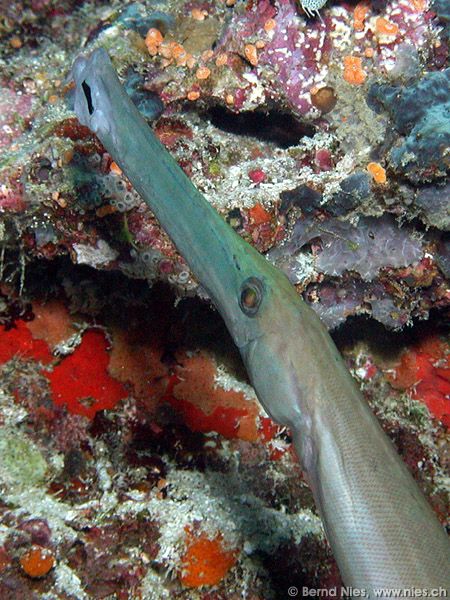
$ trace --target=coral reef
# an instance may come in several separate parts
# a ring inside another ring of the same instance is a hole
[[[3,598],[51,596],[99,599],[108,595],[119,598],[204,598],[210,592],[226,598],[233,594],[245,597],[279,598],[289,586],[333,588],[340,582],[309,492],[291,448],[289,434],[272,423],[258,404],[219,317],[206,304],[187,298],[174,307],[172,293],[157,285],[151,292],[143,282],[130,286],[125,276],[86,270],[64,264],[66,296],[55,290],[48,300],[36,298],[29,306],[11,292],[3,291],[1,348],[0,447],[3,459],[0,470],[2,528],[0,532],[0,591]],[[436,323],[427,326],[427,336],[417,330],[411,338],[398,335],[380,346],[369,327],[337,340],[347,361],[392,439],[429,497],[439,517],[445,522],[446,493],[442,485],[444,424],[448,419],[448,359],[450,347]],[[29,268],[25,284],[31,297],[53,276],[51,269]],[[80,306],[81,295],[89,285],[90,302]]]
[[[276,598],[288,585],[332,588],[340,583],[311,496],[292,451],[288,433],[275,426],[261,411],[219,318],[207,305],[187,299],[173,308],[173,296],[165,289],[146,290],[144,283],[131,288],[125,278],[106,273],[96,288],[97,274],[92,270],[81,275],[66,264],[64,270],[69,297],[36,300],[11,314],[16,295],[3,293],[4,328],[9,335],[0,335],[1,363],[0,445],[3,459],[0,471],[2,527],[0,541],[0,592],[6,598],[47,594],[92,598],[113,594],[124,598],[157,597],[202,598],[209,588],[224,597],[252,592],[254,598]],[[434,333],[425,338],[419,333],[403,346],[401,336],[391,339],[389,354],[377,348],[376,337],[338,340],[349,364],[392,439],[425,490],[440,518],[445,521],[446,494],[443,487],[442,422],[448,420],[448,344],[433,324]],[[27,275],[27,289],[37,291],[52,272]],[[88,308],[78,307],[80,292],[90,283],[91,301]],[[65,390],[55,389],[52,376],[64,371]],[[110,404],[100,404],[103,394],[108,394]],[[68,304],[71,297],[76,304],[69,314]],[[15,350],[11,353],[11,340],[15,338]]]
[[[292,0],[241,5],[186,6],[179,0],[163,11],[151,9],[143,3],[72,13],[70,4],[55,11],[51,3],[35,6],[21,21],[18,3],[11,7],[11,30],[5,30],[2,107],[8,146],[0,164],[1,182],[0,203],[5,220],[3,237],[7,246],[20,247],[25,261],[43,257],[50,259],[68,252],[74,262],[102,269],[119,269],[130,277],[168,281],[181,295],[195,293],[199,288],[166,236],[94,136],[72,117],[70,91],[63,81],[67,67],[79,47],[72,30],[80,21],[85,23],[88,48],[103,46],[109,50],[133,100],[148,119],[156,120],[155,131],[207,198],[259,251],[276,250],[295,222],[291,214],[285,222],[287,195],[297,188],[313,190],[305,196],[302,210],[330,213],[348,222],[389,212],[406,222],[417,216],[417,205],[425,223],[441,230],[446,207],[438,208],[439,189],[445,192],[442,182],[436,182],[436,199],[429,198],[427,188],[417,193],[397,178],[404,173],[414,180],[441,177],[446,169],[445,90],[448,72],[440,68],[446,44],[426,2],[391,1],[382,10],[361,3],[354,8],[338,4],[323,8],[322,20],[306,19],[300,7]],[[35,18],[45,35],[49,14],[56,29],[63,24],[69,32],[56,60],[49,54],[44,54],[45,74],[33,64],[28,77],[11,77],[33,49],[27,26]],[[427,315],[429,302],[409,302],[414,292],[401,282],[408,296],[400,299],[408,317]],[[432,112],[438,111],[442,126],[438,135],[424,133],[428,123],[440,127]],[[390,118],[403,141],[384,134]],[[402,92],[401,111],[396,112],[395,89],[407,82]],[[430,233],[426,252],[433,257],[435,233]],[[374,301],[370,307],[379,314],[386,311]],[[418,73],[424,68],[430,71],[418,82]],[[370,105],[382,110],[379,116],[367,105],[366,96]],[[434,295],[440,307],[443,298],[440,292]],[[438,276],[434,288],[442,286]],[[358,307],[346,314],[362,312]]]
[[[0,443],[3,458],[0,477],[3,494],[0,506],[5,519],[0,539],[2,574],[0,584],[2,598],[16,597],[29,588],[37,593],[71,594],[77,597],[100,598],[109,593],[125,598],[147,597],[147,589],[155,587],[155,597],[202,597],[201,588],[234,589],[237,594],[249,587],[262,595],[269,585],[268,570],[258,567],[260,553],[268,559],[283,543],[298,547],[307,536],[314,547],[323,547],[323,578],[333,563],[325,548],[319,519],[312,511],[312,502],[286,435],[261,412],[252,389],[238,373],[238,359],[216,314],[195,302],[186,308],[166,309],[173,297],[166,291],[142,294],[142,284],[135,289],[133,323],[124,318],[126,279],[116,280],[121,307],[98,289],[96,327],[89,325],[90,313],[78,312],[71,317],[63,301],[33,302],[27,322],[19,316],[9,323],[9,337],[0,336],[0,346],[11,347],[10,339],[17,335],[16,352],[3,352],[0,376],[2,380]],[[46,345],[50,361],[41,362],[39,353],[20,354],[24,328],[36,344]],[[79,277],[66,268],[75,296],[79,296]],[[304,581],[317,581],[314,565]],[[225,354],[219,355],[210,341],[215,338]],[[105,373],[92,373],[99,365],[104,360]],[[255,486],[255,471],[260,470],[260,486]],[[15,296],[3,295],[6,306]]]
[[[213,206],[241,236],[280,267],[333,332],[367,398],[443,522],[447,519],[444,475],[446,428],[449,423],[448,331],[444,325],[450,302],[449,182],[449,4],[442,0],[396,0],[350,3],[338,0],[323,5],[319,18],[308,16],[296,0],[201,2],[158,2],[12,0],[0,14],[0,594],[1,598],[203,598],[285,598],[288,586],[331,588],[340,582],[307,487],[291,449],[289,433],[276,426],[260,408],[223,326],[165,232],[94,135],[75,119],[67,76],[76,55],[101,46],[108,50],[130,96],[173,156]]]

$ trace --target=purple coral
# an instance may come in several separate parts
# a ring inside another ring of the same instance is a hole
[[[320,223],[310,218],[297,221],[290,241],[284,246],[272,252],[271,257],[276,262],[288,253],[293,254],[315,238],[320,238],[322,247],[318,252],[316,260],[316,266],[319,271],[329,276],[340,276],[346,271],[356,271],[364,281],[371,281],[377,276],[380,269],[387,267],[395,268],[404,267],[417,262],[423,254],[421,241],[411,236],[407,228],[399,228],[391,215],[384,215],[380,218],[362,217],[356,227],[347,221],[333,219]]]
[[[335,282],[327,282],[320,286],[314,285],[307,292],[306,299],[311,302],[312,307],[329,329],[333,329],[345,322],[348,317],[357,314],[370,314],[375,319],[390,329],[397,329],[403,327],[408,321],[410,317],[409,311],[398,307],[391,296],[386,291],[383,285],[377,282],[367,283],[359,281],[341,281],[338,286]]]

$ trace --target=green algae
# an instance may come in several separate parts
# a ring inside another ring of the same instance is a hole
[[[37,486],[42,483],[45,477],[47,469],[47,464],[38,447],[28,438],[21,432],[6,428],[0,431],[0,455],[2,458],[0,465],[0,482],[12,489],[23,490]]]

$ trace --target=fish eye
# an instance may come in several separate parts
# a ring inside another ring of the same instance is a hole
[[[263,295],[263,284],[258,278],[250,277],[244,281],[241,287],[239,304],[241,309],[244,314],[250,317],[256,316],[262,301]]]

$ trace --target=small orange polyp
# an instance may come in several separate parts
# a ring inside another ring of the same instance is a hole
[[[397,24],[390,21],[382,17],[378,17],[375,24],[376,32],[381,35],[385,35],[394,36],[398,34],[399,28]]]
[[[215,62],[216,66],[223,66],[227,64],[228,60],[228,55],[225,53],[220,53],[216,58]]]
[[[360,2],[355,6],[353,14],[354,21],[353,22],[353,28],[357,31],[364,31],[365,27],[364,21],[368,14],[370,9],[368,4],[365,2]]]
[[[410,0],[412,7],[418,12],[423,12],[426,8],[427,4],[426,0]]]
[[[198,21],[204,21],[207,15],[208,14],[206,10],[204,10],[197,8],[193,8],[191,11],[191,15],[194,19]]]
[[[369,6],[368,4],[364,2],[359,2],[355,7],[353,15],[354,16],[354,20],[358,22],[363,22],[364,20],[367,16],[369,12]]]
[[[182,45],[176,42],[171,42],[170,45],[172,56],[176,60],[182,57],[186,54],[186,52]]]
[[[386,176],[386,172],[384,168],[380,164],[375,162],[368,163],[367,169],[376,183],[379,184],[385,184],[387,180]]]
[[[159,47],[163,41],[164,38],[162,34],[158,29],[154,28],[150,28],[147,33],[145,39],[145,44],[151,56],[156,56]]]
[[[246,58],[252,66],[256,66],[258,63],[258,54],[256,46],[253,44],[246,44],[244,49],[244,53]]]
[[[227,105],[232,106],[234,103],[234,95],[230,93],[227,93],[225,97],[225,102],[226,100]]]
[[[264,30],[267,32],[269,32],[275,29],[276,25],[276,21],[273,19],[268,19],[264,24]]]
[[[188,100],[193,101],[197,100],[200,96],[200,92],[195,90],[192,90],[188,92],[187,96]]]
[[[209,68],[204,66],[203,67],[199,67],[196,72],[196,78],[200,80],[205,80],[210,76],[211,72]]]
[[[347,56],[343,58],[344,66],[344,71],[343,76],[345,80],[349,83],[353,85],[358,85],[363,84],[366,78],[366,74],[362,67],[362,59],[358,57],[352,56]]]

